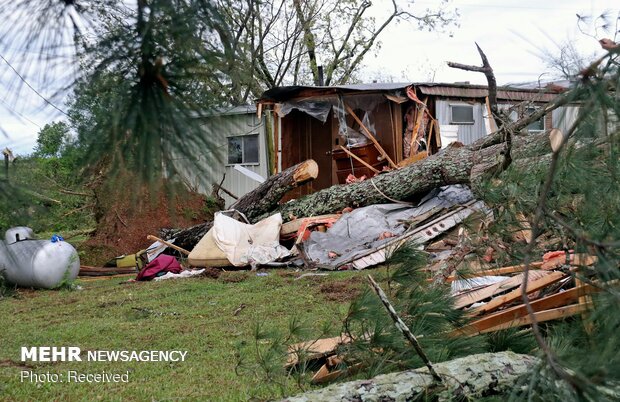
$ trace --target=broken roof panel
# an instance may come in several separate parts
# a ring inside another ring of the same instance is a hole
[[[403,90],[412,85],[424,94],[448,97],[471,98],[485,98],[488,94],[487,85],[476,85],[465,83],[370,83],[368,84],[359,84],[332,86],[291,86],[275,87],[264,92],[259,102],[284,102],[292,99],[322,97],[327,96],[352,94],[358,92],[390,92]],[[546,102],[552,99],[557,93],[543,89],[534,89],[503,87],[498,87],[498,99],[505,100]]]
[[[434,95],[446,97],[463,98],[483,98],[488,96],[488,90],[486,86],[480,86],[466,85],[468,86],[428,85],[417,85],[416,87],[422,94],[429,95]],[[505,87],[498,87],[497,94],[498,100],[547,102],[553,99],[557,94],[539,90],[534,90],[516,89]]]

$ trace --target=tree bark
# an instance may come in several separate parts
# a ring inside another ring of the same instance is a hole
[[[256,189],[239,198],[231,207],[245,214],[248,219],[252,222],[258,221],[260,216],[269,214],[285,194],[292,189],[302,184],[314,179],[318,176],[318,166],[314,160],[306,160],[279,173],[270,177]],[[174,244],[185,249],[190,250],[196,245],[212,226],[212,221],[207,222],[183,229],[165,229],[160,232],[161,237],[168,239],[176,238]]]
[[[408,201],[437,187],[453,184],[474,184],[484,176],[498,173],[505,169],[503,154],[507,144],[501,143],[477,150],[474,146],[459,147],[449,147],[423,160],[400,169],[381,174],[361,182],[344,185],[336,185],[282,205],[260,217],[264,217],[271,213],[280,212],[285,222],[296,218],[313,216],[339,212],[348,207],[355,208],[376,204],[393,202]],[[514,154],[517,159],[544,155],[551,152],[548,133],[544,132],[538,134],[516,137]]]
[[[433,365],[445,382],[440,385],[435,382],[426,368],[382,375],[369,380],[361,380],[337,384],[321,389],[308,392],[282,400],[287,402],[332,401],[363,401],[434,400],[442,401],[455,400],[472,400],[485,396],[507,394],[511,391],[519,377],[529,372],[538,362],[538,358],[506,351],[504,352],[477,354]],[[430,395],[437,398],[428,398]]]
[[[296,165],[270,177],[263,183],[259,187],[240,198],[230,207],[244,213],[249,221],[254,222],[260,216],[271,211],[288,191],[302,184],[314,179],[319,175],[318,166],[315,161],[310,159]]]

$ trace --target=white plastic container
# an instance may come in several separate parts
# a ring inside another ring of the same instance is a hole
[[[65,241],[37,240],[32,239],[32,229],[21,227],[9,229],[5,236],[5,241],[0,241],[0,271],[7,281],[18,286],[25,287],[52,289],[75,279],[79,273],[80,263],[78,254],[74,247]]]

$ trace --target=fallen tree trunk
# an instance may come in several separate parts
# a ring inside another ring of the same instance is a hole
[[[444,381],[441,385],[434,381],[426,368],[382,375],[369,380],[361,380],[337,384],[321,389],[304,393],[284,400],[289,402],[330,401],[385,401],[408,400],[465,400],[478,398],[483,396],[507,394],[513,388],[519,377],[529,372],[538,362],[538,358],[507,351],[503,352],[478,354],[436,364],[435,368]]]
[[[252,222],[256,222],[261,215],[268,215],[287,192],[294,188],[311,180],[315,179],[318,175],[318,166],[315,161],[310,159],[300,163],[270,177],[257,188],[241,197],[230,208],[235,209],[245,214],[248,219]],[[196,245],[212,226],[212,221],[207,222],[183,229],[167,229],[160,232],[161,237],[168,239],[176,238],[175,245],[185,249],[190,250]]]
[[[296,165],[270,177],[257,188],[237,200],[230,208],[243,212],[250,221],[255,221],[256,218],[272,210],[287,192],[300,185],[314,179],[319,175],[318,166],[315,161],[310,159]]]
[[[361,182],[344,185],[336,185],[279,206],[280,207],[258,218],[262,218],[271,213],[280,212],[285,222],[300,217],[307,217],[339,212],[348,207],[355,208],[376,204],[406,201],[440,186],[455,184],[464,184],[471,185],[485,175],[498,173],[505,168],[503,153],[506,148],[506,143],[498,143],[479,148],[478,144],[460,147],[449,147],[423,160],[400,169],[381,174]],[[548,132],[515,136],[513,140],[513,160],[547,155],[552,152]],[[513,127],[519,127],[529,121],[529,116],[516,123]]]

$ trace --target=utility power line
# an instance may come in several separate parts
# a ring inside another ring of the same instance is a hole
[[[67,116],[68,116],[68,114],[54,104],[40,93],[16,70],[2,54],[0,54],[0,58],[7,64],[20,79],[23,83],[27,85],[31,90],[48,104],[63,114]]]

